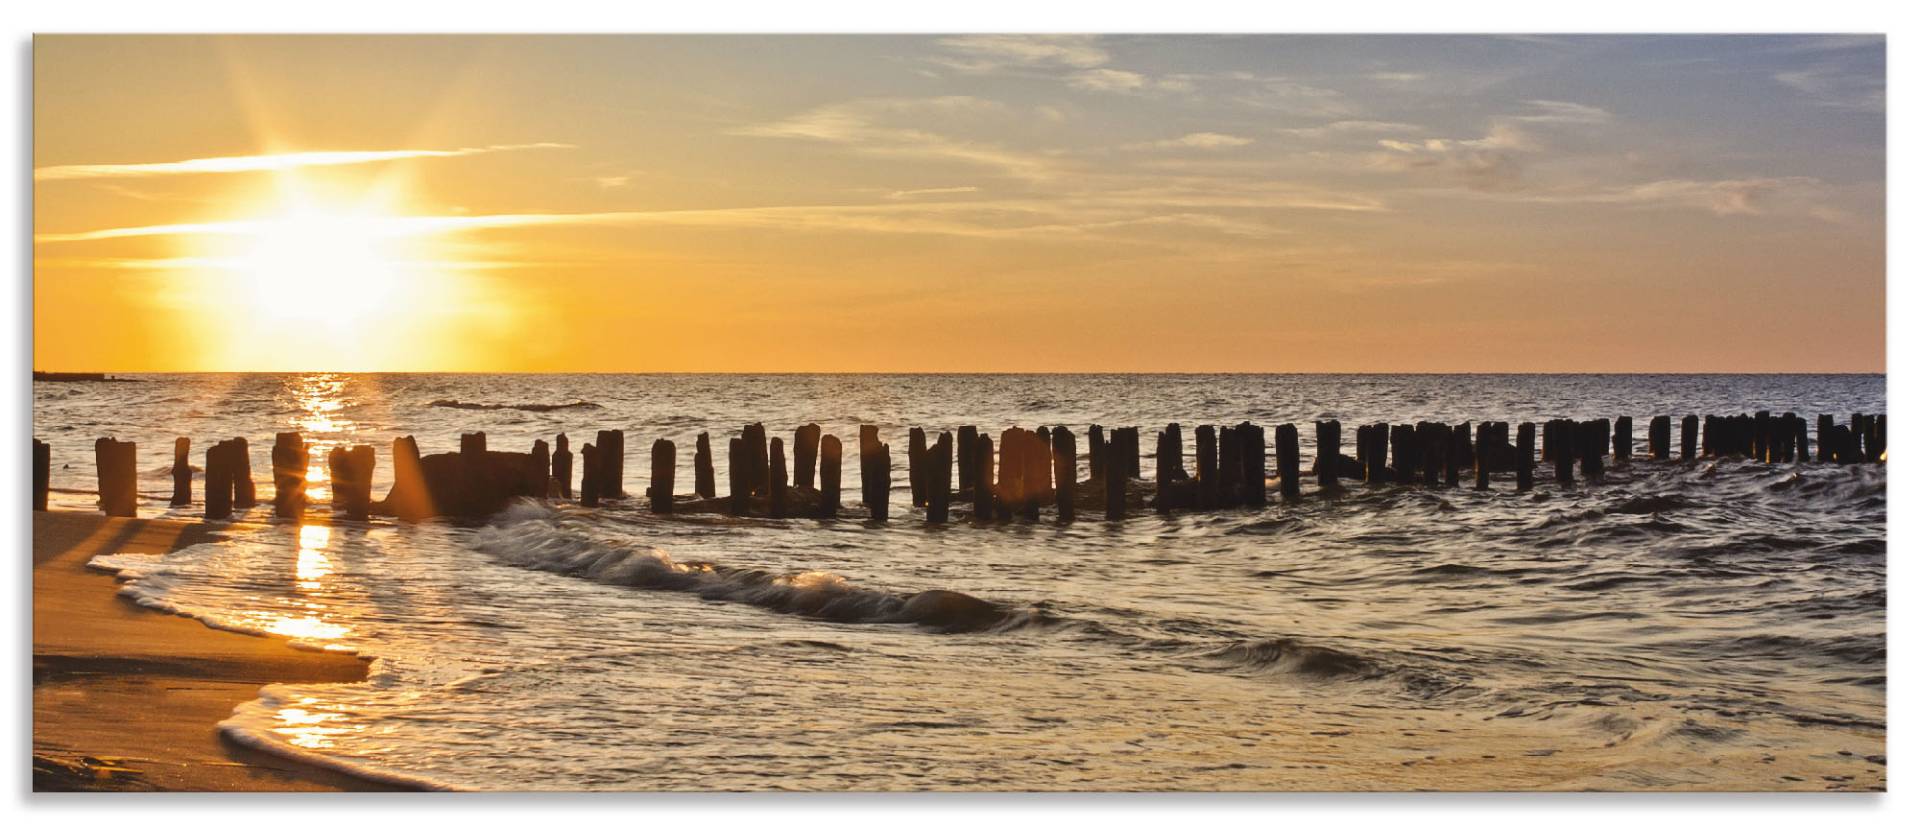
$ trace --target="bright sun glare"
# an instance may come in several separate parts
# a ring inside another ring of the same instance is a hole
[[[454,339],[431,327],[451,322],[446,306],[468,313],[485,304],[472,281],[457,274],[458,255],[431,223],[397,209],[394,185],[348,193],[316,190],[288,173],[271,200],[219,224],[224,230],[195,237],[186,253],[203,275],[196,306],[214,309],[224,317],[201,337],[210,359],[247,368],[351,371],[373,369],[430,356],[440,342]]]

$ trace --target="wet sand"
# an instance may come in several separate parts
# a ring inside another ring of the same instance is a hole
[[[281,640],[213,630],[196,621],[147,610],[117,596],[118,584],[110,574],[85,567],[90,558],[104,553],[161,553],[218,538],[206,525],[184,522],[115,518],[76,512],[33,513],[34,790],[292,791],[389,790],[393,788],[242,748],[223,739],[216,726],[267,684],[363,680],[368,666],[356,656],[294,650]]]

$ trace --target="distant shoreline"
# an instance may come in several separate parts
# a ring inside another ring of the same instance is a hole
[[[52,372],[34,371],[32,381],[39,382],[72,383],[93,382],[131,382],[139,379],[120,378],[104,373],[60,372]]]

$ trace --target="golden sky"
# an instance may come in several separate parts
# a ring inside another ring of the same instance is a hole
[[[1884,371],[1885,361],[1885,51],[1882,37],[975,36],[200,37],[42,36],[34,39],[34,368],[83,371],[304,370],[651,371]]]

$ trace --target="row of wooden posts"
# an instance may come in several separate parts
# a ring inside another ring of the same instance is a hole
[[[1149,503],[1159,512],[1264,506],[1268,499],[1266,430],[1248,421],[1228,427],[1196,427],[1194,470],[1189,474],[1181,425],[1169,424],[1157,436],[1155,480],[1142,483],[1138,428],[1087,428],[1090,477],[1083,490],[1078,474],[1076,433],[1064,427],[1008,428],[1000,432],[997,462],[993,437],[969,425],[928,438],[924,428],[910,428],[907,456],[910,498],[932,524],[948,521],[953,497],[971,503],[974,520],[1035,519],[1047,503],[1066,521],[1084,507],[1120,519],[1129,508]],[[1603,476],[1609,453],[1616,466],[1633,460],[1633,418],[1523,422],[1510,434],[1507,422],[1372,424],[1357,427],[1354,455],[1343,454],[1341,421],[1315,422],[1317,449],[1311,468],[1322,490],[1338,489],[1342,481],[1456,486],[1470,473],[1476,489],[1490,489],[1494,474],[1513,473],[1516,490],[1530,490],[1537,461],[1551,464],[1558,483]],[[406,518],[487,515],[521,496],[573,498],[574,455],[564,434],[525,453],[488,451],[485,433],[466,433],[457,453],[422,456],[412,436],[394,440],[395,480],[385,500],[372,500],[373,447],[333,447],[327,457],[333,507],[346,519],[363,520],[375,512]],[[739,516],[833,518],[840,512],[842,443],[813,423],[797,428],[790,445],[753,423],[728,443],[729,495],[717,497],[713,452],[706,432],[695,441],[693,497],[676,498],[677,445],[663,438],[653,442],[647,499],[653,512],[724,512]],[[1812,428],[1799,415],[1765,413],[1681,418],[1678,460],[1742,456],[1771,463],[1814,460],[1844,464],[1886,460],[1886,415],[1855,414],[1845,425],[1821,414]],[[216,443],[205,452],[206,518],[219,520],[257,504],[247,442],[237,437]],[[624,431],[603,430],[579,449],[579,503],[589,506],[624,497]],[[94,445],[102,511],[129,517],[137,510],[136,444],[103,437]],[[306,513],[309,447],[299,433],[279,433],[271,452],[275,515],[297,519]],[[861,503],[872,520],[887,520],[892,479],[891,451],[874,425],[861,425],[858,440]],[[1299,430],[1289,423],[1272,429],[1279,493],[1284,500],[1300,496]],[[190,441],[179,437],[174,444],[172,507],[191,504]],[[1671,417],[1657,415],[1648,423],[1646,459],[1674,459]],[[34,508],[44,511],[50,475],[50,451],[34,440]]]

